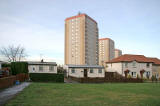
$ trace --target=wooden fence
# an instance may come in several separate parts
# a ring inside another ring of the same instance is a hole
[[[16,75],[16,80],[20,80],[18,81],[22,82],[29,79],[29,74],[21,73]]]
[[[6,77],[0,78],[0,89],[5,88],[6,88],[13,85],[15,83],[16,77],[17,76],[8,76],[10,77]]]
[[[29,75],[28,74],[20,73],[22,74],[18,74],[14,76],[11,76],[0,78],[0,89],[6,88],[15,84],[15,81],[18,80],[21,82],[22,82],[28,79],[29,77]]]

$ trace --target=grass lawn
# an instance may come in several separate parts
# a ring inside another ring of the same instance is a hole
[[[32,83],[31,85],[26,88],[19,94],[13,99],[8,102],[7,106],[65,106],[63,105],[70,106],[109,106],[160,106],[160,83],[117,83],[97,84],[74,84],[46,83]]]

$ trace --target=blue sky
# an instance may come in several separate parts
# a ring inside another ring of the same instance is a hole
[[[115,41],[115,47],[122,50],[124,54],[141,54],[147,56],[160,58],[160,0],[0,0],[0,47],[1,47],[13,44],[16,45],[21,45],[25,47],[28,55],[27,60],[40,60],[40,53],[44,60],[49,61],[55,61],[62,64],[64,60],[64,22],[65,18],[76,15],[79,11],[87,14],[95,20],[97,21],[99,29],[99,37],[109,37]]]

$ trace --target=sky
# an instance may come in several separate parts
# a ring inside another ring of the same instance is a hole
[[[64,64],[64,20],[68,17],[73,16],[78,14],[78,12],[85,13],[97,21],[99,30],[99,38],[111,38],[115,43],[115,48],[122,50],[123,54],[135,54],[144,55],[150,57],[155,57],[160,58],[160,0],[0,0],[0,47],[6,47],[9,45],[20,45],[25,47],[28,57],[25,59],[31,61],[36,61],[42,58],[46,61],[55,61],[59,64]],[[4,58],[2,56],[0,60]]]

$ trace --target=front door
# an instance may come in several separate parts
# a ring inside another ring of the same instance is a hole
[[[84,69],[84,77],[87,77],[87,69]]]

